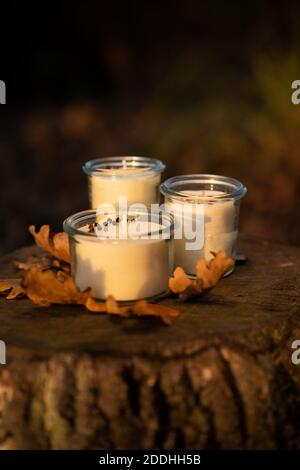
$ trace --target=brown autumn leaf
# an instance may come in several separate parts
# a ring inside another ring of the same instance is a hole
[[[110,296],[107,297],[106,302],[106,310],[108,314],[114,314],[122,316],[127,316],[130,311],[130,306],[120,306],[114,297],[110,295]]]
[[[170,325],[173,318],[179,315],[179,311],[169,307],[164,306],[160,304],[153,304],[149,303],[144,300],[140,300],[134,304],[133,309],[133,313],[138,316],[156,316],[160,318],[165,324]]]
[[[35,267],[22,273],[23,276],[22,285],[25,288],[26,294],[35,304],[42,306],[48,306],[52,304],[85,304],[88,297],[92,297],[93,294],[91,290],[87,290],[83,292],[79,292],[71,276],[63,271],[48,270],[42,271]]]
[[[165,324],[170,325],[173,318],[179,315],[179,311],[159,304],[151,304],[143,300],[138,301],[132,305],[120,306],[116,300],[113,296],[108,296],[106,302],[98,302],[92,298],[88,298],[85,304],[86,308],[90,311],[94,312],[111,314],[114,315],[118,315],[122,317],[127,317],[131,315],[140,316],[154,316],[160,318]]]
[[[17,267],[21,270],[29,270],[34,267],[35,267],[42,271],[51,268],[51,267],[53,263],[53,257],[48,254],[47,254],[39,256],[35,255],[31,255],[25,260],[27,261],[16,261],[15,263]]]
[[[173,277],[169,278],[169,287],[171,291],[172,292],[178,294],[181,299],[183,298],[183,294],[186,298],[190,298],[194,296],[193,294],[197,292],[194,288],[193,281],[189,278],[185,272],[182,267],[177,267],[173,273]]]
[[[45,308],[53,304],[75,304],[84,305],[90,312],[104,313],[112,315],[118,315],[122,317],[127,317],[131,315],[140,316],[152,316],[159,317],[165,324],[171,325],[173,317],[180,315],[177,310],[157,304],[150,304],[143,300],[139,301],[134,304],[124,306],[119,304],[113,296],[108,296],[105,302],[99,302],[94,299],[93,291],[90,289],[80,292],[74,283],[70,275],[63,271],[50,270],[42,271],[35,266],[30,269],[23,270],[22,275],[22,279],[14,279],[0,280],[0,292],[5,292],[10,291],[6,299],[12,299],[21,294],[25,294],[34,303]]]
[[[88,299],[92,299],[94,295],[93,290],[90,288],[88,288],[83,291],[78,291],[74,304],[75,303],[79,305],[83,305],[85,306]]]
[[[47,254],[34,255],[30,255],[25,261],[16,261],[15,263],[17,267],[21,270],[29,270],[35,267],[41,271],[44,271],[52,268],[52,267],[61,269],[67,273],[71,274],[71,268],[70,264],[62,260],[60,260],[47,253]]]
[[[101,301],[100,302],[96,300],[93,298],[88,298],[85,304],[86,307],[89,311],[99,313],[103,313],[114,314],[122,316],[126,315],[128,313],[129,309],[128,307],[120,307],[118,303],[114,297],[112,296],[108,296],[105,302]]]
[[[145,301],[141,301],[129,306],[120,305],[113,296],[109,296],[105,302],[97,302],[91,289],[87,289],[83,292],[79,291],[71,276],[71,271],[68,238],[65,233],[61,233],[55,234],[50,231],[50,225],[43,225],[37,233],[34,226],[29,226],[29,232],[33,235],[38,246],[48,252],[47,254],[30,256],[26,261],[15,263],[22,272],[22,279],[9,279],[0,281],[0,292],[5,292],[10,291],[6,298],[12,299],[22,294],[27,296],[32,302],[40,306],[48,307],[52,304],[77,304],[84,305],[89,311],[126,317],[130,315],[143,316],[152,316],[159,317],[166,324],[171,324],[171,319],[180,313],[176,310],[156,304],[150,304]]]
[[[224,250],[222,250],[217,253],[212,252],[213,258],[208,264],[203,257],[196,263],[196,279],[193,280],[188,277],[184,270],[180,267],[176,268],[173,275],[169,280],[169,287],[172,292],[179,294],[179,298],[182,302],[191,298],[203,295],[217,284],[228,268],[234,264],[234,260],[226,256]]]
[[[71,265],[65,261],[54,258],[52,260],[52,267],[54,268],[58,268],[62,270],[67,274],[71,275]]]
[[[34,225],[30,225],[28,229],[35,239],[36,244],[41,248],[53,255],[53,256],[66,262],[70,264],[70,257],[68,235],[64,232],[60,232],[55,234],[51,232],[49,225],[45,225],[41,226],[39,232],[36,232]]]
[[[106,313],[106,303],[104,302],[97,302],[94,298],[90,297],[86,299],[85,306],[89,311],[97,313]]]
[[[207,264],[203,258],[198,261],[196,265],[196,275],[197,279],[202,281],[203,285],[203,290],[208,290],[215,286],[229,268],[229,267],[233,266],[235,262],[234,259],[228,257],[223,249],[217,253],[213,252],[211,253],[215,257]]]
[[[11,300],[16,298],[21,295],[25,295],[25,291],[21,284],[22,280],[21,278],[12,278],[8,279],[4,279],[0,280],[0,293],[4,292],[7,293],[6,298],[6,299]]]

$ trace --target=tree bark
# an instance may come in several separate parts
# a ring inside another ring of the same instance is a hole
[[[180,449],[184,448],[217,449],[239,448],[244,449],[279,448],[300,449],[300,366],[291,364],[292,342],[300,337],[300,250],[294,247],[243,238],[239,249],[250,258],[246,264],[237,267],[231,276],[222,280],[218,286],[203,299],[182,304],[172,297],[163,301],[167,305],[175,305],[182,313],[170,328],[153,318],[123,319],[90,313],[80,306],[55,306],[45,309],[35,306],[27,298],[10,301],[0,298],[0,337],[7,345],[7,365],[0,365],[0,449]],[[37,249],[32,247],[19,250],[1,259],[0,277],[12,277],[15,273],[14,260],[23,258]]]

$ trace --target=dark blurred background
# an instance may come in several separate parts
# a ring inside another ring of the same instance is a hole
[[[138,154],[158,157],[167,164],[166,178],[176,174],[202,172],[223,174],[241,179],[250,190],[242,204],[241,225],[242,232],[300,245],[300,221],[299,214],[300,192],[300,107],[291,103],[291,82],[300,78],[300,6],[295,2],[231,2],[227,1],[143,2],[134,0],[125,2],[41,2],[37,5],[12,1],[1,11],[0,78],[7,84],[7,104],[0,106],[0,195],[1,205],[0,252],[4,253],[31,241],[26,229],[29,224],[50,223],[54,229],[60,229],[64,218],[74,212],[88,207],[87,180],[80,167],[88,159],[101,156],[121,154]]]

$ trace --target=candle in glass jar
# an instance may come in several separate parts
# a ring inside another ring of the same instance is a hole
[[[238,233],[240,199],[246,194],[246,188],[239,182],[231,178],[211,175],[188,175],[169,179],[161,185],[161,190],[165,197],[165,206],[168,211],[174,212],[175,225],[181,229],[177,232],[182,235],[179,239],[175,229],[174,252],[174,266],[181,266],[191,276],[195,276],[195,267],[198,259],[204,257],[208,263],[213,257],[212,252],[224,250],[227,256],[235,258],[235,250]],[[190,241],[184,234],[184,226],[189,223],[197,226],[196,234],[201,244],[195,249],[186,249]]]
[[[81,291],[91,286],[97,298],[104,299],[111,295],[121,301],[130,301],[158,296],[166,292],[168,288],[168,279],[173,268],[172,259],[172,237],[173,225],[169,218],[159,217],[155,220],[148,221],[145,213],[137,212],[126,221],[112,214],[106,214],[99,217],[95,211],[86,211],[70,217],[64,222],[64,229],[69,235],[71,251],[71,258],[72,272],[75,283]],[[121,232],[121,225],[123,230],[125,225],[125,232]]]
[[[145,157],[131,156],[109,157],[88,161],[83,168],[89,179],[89,186],[90,204],[92,208],[96,208],[102,205],[110,204],[114,206],[118,205],[121,197],[126,197],[128,205],[135,203],[143,203],[147,205],[157,203],[159,199],[159,186],[161,179],[161,173],[165,170],[165,165],[159,160]]]

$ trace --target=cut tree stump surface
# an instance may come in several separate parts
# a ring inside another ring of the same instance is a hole
[[[181,314],[169,328],[154,318],[137,318],[123,319],[88,312],[81,306],[55,305],[45,309],[34,305],[26,298],[8,301],[2,296],[0,300],[0,337],[7,345],[7,364],[0,366],[0,448],[63,449],[232,448],[300,448],[300,367],[291,363],[291,343],[300,337],[300,252],[298,248],[264,241],[241,238],[239,250],[250,258],[204,298],[193,302],[181,303],[171,296],[161,303],[180,309]],[[13,263],[37,251],[37,247],[26,247],[1,258],[0,277],[15,277],[17,271]]]

